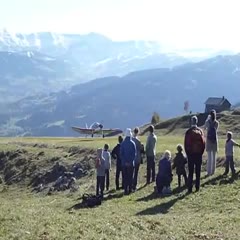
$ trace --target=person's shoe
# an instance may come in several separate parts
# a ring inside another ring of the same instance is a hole
[[[192,189],[188,189],[188,190],[187,194],[191,194],[192,193]]]
[[[201,190],[198,188],[196,188],[196,192],[199,192]]]

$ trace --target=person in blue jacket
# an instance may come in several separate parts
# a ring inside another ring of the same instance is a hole
[[[157,192],[160,194],[162,194],[164,188],[168,190],[170,190],[170,186],[172,179],[172,171],[170,159],[171,159],[171,152],[167,150],[166,149],[164,156],[159,162],[159,167],[157,176],[156,180]]]
[[[130,128],[127,128],[126,132],[126,136],[123,142],[121,143],[120,152],[122,166],[124,181],[124,194],[127,195],[131,193],[132,191],[132,187],[133,171],[137,154],[136,147],[136,146],[133,140],[132,139],[132,133]]]

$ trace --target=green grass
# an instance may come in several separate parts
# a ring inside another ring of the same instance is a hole
[[[26,137],[22,138],[19,137],[15,138],[0,138],[0,149],[4,149],[7,147],[11,148],[11,149],[15,147],[13,143],[20,143],[43,144],[49,144],[48,148],[52,146],[66,146],[64,147],[77,146],[87,148],[94,148],[103,147],[105,143],[109,144],[111,150],[117,143],[117,137],[113,137],[102,139],[104,138],[46,138],[32,138]],[[173,154],[176,150],[177,144],[183,144],[184,137],[179,135],[175,136],[165,135],[167,136],[158,136],[157,146],[156,148],[158,153],[163,153],[168,148]],[[219,144],[219,151],[218,156],[224,156],[224,149],[225,139],[220,137]],[[146,142],[146,136],[141,136],[140,139],[144,145]],[[240,142],[240,138],[235,138],[235,140]]]
[[[39,239],[43,240],[80,239],[186,239],[240,239],[240,204],[240,179],[233,180],[228,177],[224,178],[221,174],[224,170],[220,167],[212,178],[205,178],[205,171],[202,172],[201,188],[200,192],[187,195],[185,190],[176,193],[176,176],[171,187],[175,190],[173,195],[163,198],[156,198],[153,192],[154,183],[144,188],[145,180],[146,164],[141,165],[139,183],[140,190],[129,196],[122,196],[122,192],[112,192],[106,195],[106,199],[101,206],[93,209],[77,209],[71,208],[82,201],[78,198],[85,192],[92,192],[95,187],[95,176],[82,178],[79,192],[72,194],[67,192],[46,196],[31,193],[29,188],[16,186],[0,186],[0,239],[17,239],[22,240]],[[89,140],[73,138],[48,138],[2,139],[0,141],[0,149],[19,147],[15,142],[22,141],[26,143],[46,143],[50,145],[59,145],[67,147],[76,146],[95,148],[102,146],[107,141],[112,148],[116,143],[116,138],[112,138]],[[167,148],[174,153],[177,144],[183,141],[182,137],[160,136],[158,140],[157,151],[162,152]],[[111,189],[114,189],[114,176],[115,168],[111,173]],[[223,156],[223,149],[224,140],[220,140],[220,156]],[[145,142],[146,138],[144,136],[141,141]],[[235,155],[238,159],[238,150]],[[47,150],[51,152],[51,147]]]

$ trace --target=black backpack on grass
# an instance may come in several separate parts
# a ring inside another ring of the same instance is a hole
[[[82,198],[82,204],[86,207],[91,207],[89,208],[101,205],[102,201],[102,200],[101,196],[97,196],[92,194],[84,194]]]

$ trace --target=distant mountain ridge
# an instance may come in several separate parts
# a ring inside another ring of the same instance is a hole
[[[0,125],[1,130],[0,135],[19,135],[50,136],[77,136],[71,131],[71,126],[85,126],[85,123],[91,123],[97,121],[103,122],[104,126],[126,128],[144,124],[149,122],[154,111],[158,112],[162,118],[172,117],[185,114],[183,107],[186,100],[190,103],[190,109],[194,112],[204,112],[204,103],[208,97],[220,97],[225,96],[233,105],[239,101],[240,54],[231,56],[220,56],[197,63],[190,63],[172,68],[161,68],[139,71],[130,73],[122,77],[108,77],[73,86],[69,91],[65,91],[39,96],[28,97],[8,107],[0,117],[1,120]]]
[[[190,61],[182,57],[172,53],[165,53],[159,43],[147,41],[137,41],[115,42],[100,34],[92,33],[86,35],[72,34],[58,34],[47,32],[27,34],[16,33],[18,34],[9,33],[6,29],[0,32],[0,81],[3,86],[0,90],[2,94],[1,102],[11,99],[19,99],[28,95],[28,92],[43,93],[52,91],[65,90],[75,84],[77,84],[101,77],[114,76],[123,76],[128,73],[134,71],[152,68],[167,67],[172,67]],[[18,86],[19,89],[24,89],[24,95],[22,91],[13,91],[13,86]]]

